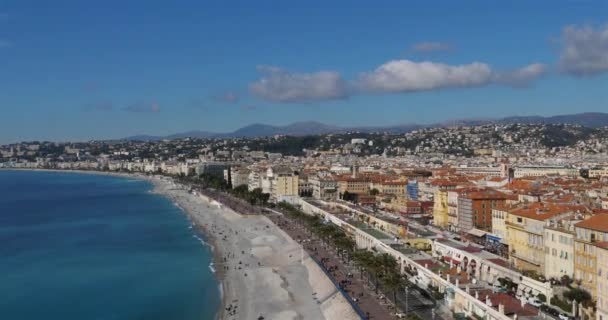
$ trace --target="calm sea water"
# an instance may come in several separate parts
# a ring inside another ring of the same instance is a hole
[[[209,267],[212,260],[209,248],[200,242],[184,214],[167,199],[149,193],[153,186],[146,182],[115,177],[75,174],[19,171],[0,171],[0,319],[79,319],[214,319],[220,301],[218,283]]]

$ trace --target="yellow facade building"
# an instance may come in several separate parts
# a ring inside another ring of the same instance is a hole
[[[299,196],[299,177],[298,173],[294,171],[289,168],[279,166],[279,167],[268,168],[267,176],[270,178],[270,189],[271,199],[274,201],[281,201],[282,198],[286,197],[295,196]]]
[[[447,190],[440,189],[435,191],[434,196],[433,219],[434,225],[438,227],[444,228],[448,227],[448,194]]]
[[[534,203],[515,209],[510,209],[505,221],[507,241],[509,246],[509,260],[517,269],[534,271],[540,274],[544,274],[545,268],[545,248],[544,229],[548,221],[556,221],[569,215],[569,208],[557,206],[546,205],[542,203]]]
[[[398,195],[405,195],[406,191],[407,181],[384,181],[381,185],[381,190],[378,190],[385,194]]]
[[[593,297],[597,298],[597,264],[598,260],[596,243],[608,241],[608,214],[598,214],[575,225],[575,244],[574,249],[575,253],[574,268],[574,279],[581,287],[590,292]]]
[[[596,305],[597,309],[596,314],[596,320],[608,320],[608,242],[600,242],[596,244],[597,268],[597,286],[596,284],[597,292]]]
[[[370,187],[370,180],[364,177],[342,177],[338,179],[338,190],[341,197],[345,192],[353,194],[368,194]]]

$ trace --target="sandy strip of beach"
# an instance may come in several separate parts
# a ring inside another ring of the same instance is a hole
[[[294,319],[360,319],[354,310],[316,263],[303,251],[300,245],[264,216],[254,215],[240,215],[216,202],[203,196],[189,193],[187,189],[166,179],[154,178],[150,180],[156,185],[154,192],[164,195],[179,205],[190,217],[195,225],[203,230],[214,249],[215,262],[214,266],[221,281],[223,290],[223,307],[219,319]]]
[[[204,196],[190,193],[187,187],[176,184],[171,178],[138,174],[85,171],[75,171],[80,173],[101,174],[146,180],[154,184],[153,192],[168,198],[178,205],[189,217],[194,225],[202,231],[213,248],[216,274],[221,282],[223,303],[217,318],[235,320],[240,319],[294,320],[343,319],[347,320],[360,318],[322,270],[308,255],[299,244],[264,216],[254,215],[241,215]],[[72,170],[62,170],[66,172],[76,172]],[[60,171],[58,170],[39,170],[43,171]]]

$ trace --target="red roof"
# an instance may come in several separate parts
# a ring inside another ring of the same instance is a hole
[[[590,218],[580,222],[575,225],[576,227],[594,230],[604,232],[608,232],[608,215],[606,214],[600,214],[593,216]]]
[[[516,314],[520,317],[525,316],[535,316],[539,314],[538,309],[533,306],[529,304],[525,304],[522,308],[520,300],[505,293],[493,293],[487,295],[491,302],[492,307],[497,309],[501,303],[504,307],[505,315],[509,315]],[[480,300],[485,302],[486,295],[479,295]]]

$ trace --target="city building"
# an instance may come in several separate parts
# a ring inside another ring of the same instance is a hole
[[[270,199],[275,202],[279,202],[286,197],[290,197],[299,196],[299,173],[286,166],[275,166],[268,168],[267,177],[270,181],[271,186],[270,189]]]
[[[545,242],[545,262],[544,275],[548,278],[560,279],[564,276],[568,276],[571,280],[574,275],[574,261],[575,257],[574,252],[574,224],[572,220],[565,219],[551,222],[545,227],[544,244]]]
[[[608,320],[608,242],[599,242],[595,244],[596,249],[597,263],[596,271],[597,275],[597,284],[596,286],[597,290],[596,305],[597,309],[596,314],[596,320]]]
[[[467,232],[473,228],[474,228],[486,231],[492,231],[492,210],[498,207],[503,207],[507,198],[505,194],[493,189],[482,190],[469,192],[464,192],[458,196],[458,229],[462,232]]]
[[[330,177],[321,177],[317,175],[309,176],[309,181],[312,188],[313,198],[323,200],[336,200],[338,195],[338,182],[334,179]]]
[[[574,278],[581,287],[590,292],[593,297],[597,298],[597,264],[596,243],[608,241],[608,214],[599,214],[575,224],[575,244],[574,248],[575,252]]]
[[[506,221],[507,237],[508,241],[510,262],[518,269],[534,271],[541,274],[545,271],[545,241],[544,237],[545,227],[548,224],[571,215],[571,211],[570,207],[550,205],[542,203],[533,203],[524,205],[522,207],[510,210]]]

